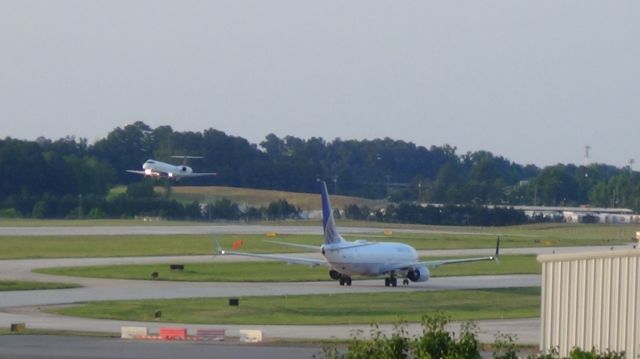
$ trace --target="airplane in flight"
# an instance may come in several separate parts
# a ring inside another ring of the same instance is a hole
[[[192,168],[186,165],[186,159],[201,159],[201,156],[172,156],[172,158],[182,158],[184,162],[180,165],[175,165],[151,159],[147,160],[142,166],[143,171],[135,170],[126,170],[127,172],[144,175],[146,177],[166,177],[173,180],[178,181],[183,178],[207,176],[216,176],[218,173],[194,173]]]
[[[352,282],[352,276],[358,276],[385,277],[385,286],[397,287],[397,278],[403,278],[403,284],[408,286],[409,282],[426,282],[430,277],[430,270],[439,266],[450,264],[483,261],[498,261],[499,253],[499,238],[496,244],[495,256],[425,261],[420,261],[418,254],[412,246],[406,244],[394,242],[372,242],[365,240],[346,241],[337,231],[326,183],[321,181],[321,190],[324,242],[321,246],[282,242],[273,242],[279,244],[319,251],[324,256],[324,260],[278,255],[261,254],[224,250],[216,240],[217,253],[221,255],[237,255],[276,260],[294,264],[305,264],[313,267],[322,265],[330,268],[329,273],[330,278],[338,281],[341,286],[345,285],[350,286]]]

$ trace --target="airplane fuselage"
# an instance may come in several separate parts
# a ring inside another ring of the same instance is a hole
[[[165,174],[170,178],[178,178],[184,175],[191,174],[193,171],[191,167],[184,165],[178,165],[178,166],[155,160],[148,160],[142,165],[145,175],[152,176],[159,176]]]
[[[326,260],[335,271],[352,276],[354,275],[369,276],[378,276],[389,273],[393,269],[408,263],[418,263],[419,257],[415,249],[408,245],[400,243],[379,242],[356,242],[358,241],[338,244],[326,244],[322,246],[322,252]]]

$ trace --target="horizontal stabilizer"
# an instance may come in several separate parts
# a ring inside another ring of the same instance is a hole
[[[192,156],[186,155],[182,156],[178,155],[173,155],[172,158],[189,159],[202,159],[205,157],[201,156]]]

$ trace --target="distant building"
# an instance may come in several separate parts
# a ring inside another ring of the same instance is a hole
[[[625,352],[627,358],[637,358],[640,352],[640,249],[632,249],[620,251],[592,252],[571,254],[538,255],[538,260],[542,265],[541,322],[540,350],[547,352],[554,348],[558,349],[561,357],[568,357],[572,348],[577,347],[587,350],[594,348],[600,352],[610,351]]]
[[[541,216],[553,220],[563,221],[569,223],[596,223],[619,224],[640,223],[640,214],[636,214],[630,209],[620,208],[574,207],[544,206],[513,206],[514,209],[521,210],[530,218]]]

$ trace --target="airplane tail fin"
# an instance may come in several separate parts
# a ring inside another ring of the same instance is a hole
[[[344,242],[344,240],[338,232],[336,227],[332,209],[327,189],[326,183],[323,181],[321,181],[321,196],[322,204],[323,224],[324,240],[324,244],[333,244],[337,243]]]

